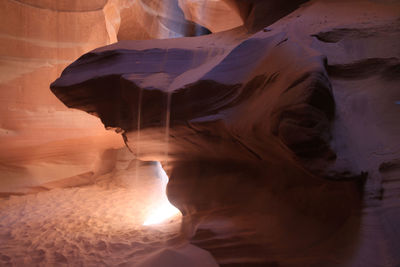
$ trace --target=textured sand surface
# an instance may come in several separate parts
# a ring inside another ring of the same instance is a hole
[[[26,196],[13,196],[7,200],[0,200],[0,266],[156,266],[152,264],[162,264],[162,266],[175,266],[175,262],[180,262],[186,266],[216,266],[214,261],[208,253],[189,244],[180,234],[181,215],[177,214],[164,221],[162,225],[142,226],[146,219],[160,206],[165,204],[163,185],[157,164],[140,166],[139,177],[135,177],[136,171],[131,168],[115,172],[113,177],[103,177],[94,185],[77,188],[56,189]]]

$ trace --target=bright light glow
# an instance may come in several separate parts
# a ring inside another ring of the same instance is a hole
[[[161,179],[162,187],[162,191],[163,193],[161,201],[159,205],[153,209],[151,213],[148,216],[143,225],[147,226],[148,225],[160,224],[160,223],[164,222],[170,218],[174,217],[176,215],[180,214],[180,211],[170,203],[166,195],[166,187],[169,180],[169,179],[165,171],[162,167],[160,162],[157,162],[158,173],[158,177]]]

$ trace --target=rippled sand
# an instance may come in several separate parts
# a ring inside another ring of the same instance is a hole
[[[160,225],[146,226],[142,225],[154,207],[160,204],[160,179],[148,175],[139,180],[133,180],[129,186],[116,179],[111,182],[107,180],[88,187],[56,189],[31,195],[15,196],[0,201],[0,266],[59,266],[63,265],[74,266],[151,266],[163,262],[163,266],[178,266],[175,264],[190,264],[195,267],[197,262],[203,262],[208,265],[207,259],[213,267],[214,261],[208,253],[187,243],[180,235],[181,215],[177,215]],[[122,174],[113,174],[114,178]]]

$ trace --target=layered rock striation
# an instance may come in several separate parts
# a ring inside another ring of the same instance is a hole
[[[182,230],[193,243],[210,251],[221,266],[280,266],[342,266],[373,265],[396,266],[400,261],[396,252],[399,247],[394,227],[398,222],[398,160],[399,156],[398,95],[399,39],[398,4],[364,1],[314,1],[281,18],[297,7],[298,2],[259,4],[244,5],[237,2],[227,2],[237,9],[246,27],[199,37],[150,41],[124,41],[96,49],[82,56],[67,68],[51,86],[53,93],[69,107],[82,110],[99,117],[105,127],[121,133],[127,146],[138,159],[162,162],[170,177],[168,197],[184,214]],[[271,18],[262,19],[263,9],[277,10]],[[190,11],[193,21],[195,1],[191,1]],[[185,19],[190,18],[186,10]]]

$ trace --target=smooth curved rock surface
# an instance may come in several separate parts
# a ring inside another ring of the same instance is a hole
[[[117,36],[119,41],[120,40],[162,39],[173,38],[188,36],[195,36],[207,34],[211,33],[207,28],[193,20],[188,20],[179,5],[178,0],[159,1],[151,0],[127,1],[121,0],[119,1],[114,1],[120,16],[120,24]]]
[[[60,0],[62,1],[40,0],[15,0],[15,2],[32,7],[55,11],[75,12],[79,12],[96,11],[100,10],[104,7],[108,0],[96,0],[82,1],[76,0],[70,1]]]
[[[244,21],[240,14],[242,12],[244,13],[236,3],[232,1],[221,0],[213,1],[185,0],[179,0],[179,5],[188,20],[195,22],[209,29],[214,33],[232,29],[243,25]]]
[[[100,117],[105,126],[122,133],[129,148],[140,160],[162,160],[171,178],[168,187],[168,197],[184,214],[182,230],[193,243],[211,252],[221,266],[364,266],[396,266],[400,261],[397,253],[399,237],[391,230],[398,222],[398,175],[399,139],[397,98],[398,78],[398,4],[338,1],[316,1],[302,7],[256,34],[250,35],[240,29],[201,37],[161,41],[123,42],[97,49],[83,56],[67,68],[50,89],[69,107],[80,109]],[[256,29],[259,25],[255,19],[252,24]]]
[[[104,131],[104,127],[98,119],[79,111],[66,108],[48,89],[48,84],[58,76],[64,68],[80,55],[97,47],[112,43],[107,29],[103,9],[107,2],[94,0],[88,1],[21,1],[7,0],[0,3],[0,127],[0,196],[41,191],[40,186],[50,183],[54,186],[60,181],[59,185],[67,185],[67,179],[70,186],[92,183],[95,173],[99,174],[104,156],[107,150],[124,146],[119,136],[113,133]]]
[[[161,160],[170,177],[167,196],[185,214],[181,231],[191,243],[210,252],[221,266],[398,266],[400,245],[398,240],[400,171],[399,84],[399,3],[389,0],[334,0],[312,1],[299,7],[304,1],[207,1],[201,8],[195,0],[169,1],[167,10],[155,0],[93,0],[87,1],[5,0],[0,3],[0,115],[0,196],[42,192],[38,194],[1,199],[0,250],[0,265],[59,264],[133,264],[156,248],[162,247],[161,254],[150,254],[147,263],[152,265],[180,255],[185,263],[189,254],[197,254],[213,265],[210,254],[192,247],[168,249],[151,230],[139,243],[132,241],[141,239],[137,232],[121,230],[119,222],[131,222],[130,206],[138,203],[124,185],[137,182],[137,157],[143,160]],[[147,39],[197,35],[200,25],[218,33],[207,36],[169,40],[122,42],[94,50],[71,65],[54,85],[52,90],[69,106],[96,114],[108,128],[116,130],[124,136],[106,130],[99,119],[77,110],[68,109],[48,90],[48,86],[68,64],[90,50],[125,39]],[[123,138],[133,154],[119,160]],[[162,236],[169,245],[179,244],[175,232]],[[118,233],[110,236],[109,226]],[[230,30],[241,22],[245,26]]]
[[[65,185],[68,179],[71,185],[92,183],[96,176],[103,172],[102,167],[108,151],[124,145],[120,137],[114,133],[104,131],[104,127],[98,119],[79,111],[68,109],[48,90],[48,84],[58,77],[63,69],[79,56],[97,47],[116,42],[118,34],[123,34],[122,28],[129,24],[121,15],[124,10],[131,8],[132,1],[113,0],[107,1],[100,0],[80,1],[59,1],[5,0],[0,3],[0,84],[0,100],[2,104],[0,108],[0,142],[1,146],[0,157],[0,196],[37,192],[39,187],[57,183]]]

